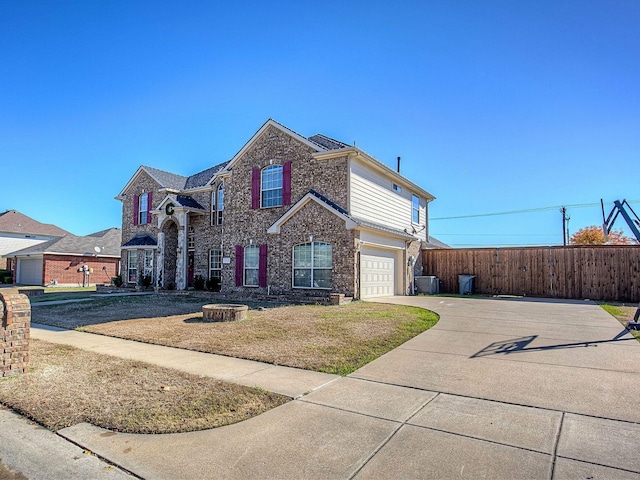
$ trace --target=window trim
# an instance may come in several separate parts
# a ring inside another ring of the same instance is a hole
[[[260,171],[260,202],[259,204],[261,209],[280,207],[284,205],[284,170],[283,165],[277,164],[273,164],[265,167]],[[265,172],[270,170],[279,170],[280,180],[280,186],[275,188],[264,188],[264,178]],[[270,192],[275,191],[280,190],[279,200],[279,204],[269,205],[264,205],[264,192]]]
[[[412,223],[415,224],[419,224],[420,222],[420,199],[417,195],[413,194],[412,194],[411,217]],[[417,201],[417,208],[416,205],[416,199]]]
[[[259,245],[249,245],[244,247],[243,256],[243,279],[242,277],[244,287],[259,287],[259,262],[260,264]],[[247,255],[249,251],[256,251],[256,261],[255,266],[248,266]],[[256,284],[247,284],[247,270],[255,271]]]
[[[138,250],[130,250],[127,255],[127,283],[137,283],[138,279]],[[131,264],[133,259],[133,265]],[[136,272],[133,275],[132,272]],[[132,280],[132,275],[134,278]]]
[[[211,226],[222,225],[223,223],[224,197],[224,184],[225,183],[221,182],[216,189],[211,192]]]
[[[137,214],[138,218],[138,225],[148,224],[148,214],[150,209],[149,200],[149,192],[145,192],[147,193],[140,194],[138,198],[138,210]],[[146,206],[146,209],[143,210],[143,206]]]
[[[214,278],[211,272],[217,272],[216,278],[218,278],[221,282],[222,276],[222,248],[211,248],[209,251],[209,261],[208,270],[209,274],[208,277],[210,280]],[[213,263],[214,257],[218,259],[216,263],[217,266],[213,267]]]
[[[333,247],[331,243],[318,241],[313,241],[309,242],[306,242],[294,245],[292,249],[292,279],[291,284],[293,289],[331,290],[333,287]],[[331,249],[331,266],[327,267],[315,267],[314,262],[314,256],[316,245],[328,245]],[[296,268],[295,256],[296,248],[307,245],[311,245],[310,257],[311,259],[311,264],[309,268]],[[331,274],[331,286],[327,287],[320,287],[313,286],[315,273],[316,270],[329,270]],[[310,270],[310,286],[295,286],[295,270]]]
[[[195,251],[195,228],[191,225],[188,226],[187,241],[187,250],[190,252]]]

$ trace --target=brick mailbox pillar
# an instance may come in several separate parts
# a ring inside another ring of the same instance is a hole
[[[28,372],[31,311],[30,301],[27,296],[14,289],[0,289],[0,317],[2,321],[0,331],[0,377],[6,377]]]

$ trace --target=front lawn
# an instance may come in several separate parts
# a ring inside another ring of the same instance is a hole
[[[97,324],[79,328],[84,331],[157,344],[260,361],[269,363],[342,375],[348,374],[433,326],[439,318],[437,314],[420,308],[384,304],[356,302],[339,306],[286,306],[262,310],[250,310],[246,320],[237,322],[209,323],[203,322],[201,313],[137,319]]]
[[[81,350],[73,347],[31,340],[29,373],[0,380],[0,402],[54,431],[83,422],[87,422],[114,431],[134,433],[164,433],[192,431],[217,427],[245,420],[289,401],[288,397],[213,379],[189,374],[137,361],[123,359]]]

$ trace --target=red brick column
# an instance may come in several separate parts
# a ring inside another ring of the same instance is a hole
[[[2,322],[0,330],[0,377],[7,377],[27,372],[28,370],[31,311],[30,302],[27,296],[14,289],[0,289],[0,315]]]

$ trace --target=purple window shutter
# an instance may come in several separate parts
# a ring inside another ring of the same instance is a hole
[[[283,205],[291,205],[291,161],[284,163],[283,168]]]
[[[252,171],[252,209],[260,209],[260,169],[254,168]]]
[[[152,212],[151,214],[152,206],[152,192],[150,192],[148,193],[147,202],[147,209],[148,207],[147,216],[147,222],[149,225],[152,221]]]
[[[235,259],[235,280],[236,286],[243,286],[243,281],[244,259],[244,248],[240,245],[236,245],[235,250],[236,248],[235,254],[236,258]]]
[[[138,216],[139,208],[139,197],[140,196],[136,195],[133,202],[134,203],[133,212],[133,223],[134,225],[138,225],[138,220],[139,214]]]
[[[259,248],[259,267],[258,271],[259,285],[261,287],[267,287],[267,244],[261,244]]]

